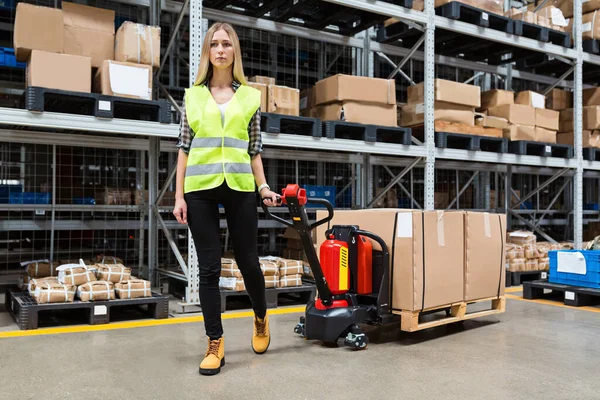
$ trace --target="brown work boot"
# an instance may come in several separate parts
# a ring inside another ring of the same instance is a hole
[[[269,346],[270,342],[269,323],[268,319],[268,315],[265,314],[265,318],[261,319],[255,316],[254,319],[254,334],[252,338],[252,348],[256,354],[262,354],[266,352]]]
[[[215,375],[219,373],[221,369],[221,367],[225,365],[224,348],[224,338],[222,337],[217,340],[212,340],[208,339],[208,347],[205,354],[205,357],[201,363],[199,369],[199,373],[203,375]]]

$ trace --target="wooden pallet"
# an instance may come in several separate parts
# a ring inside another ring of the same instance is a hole
[[[458,322],[505,312],[506,297],[502,296],[482,299],[470,302],[460,302],[418,311],[410,311],[406,310],[400,311],[393,311],[401,315],[401,331],[414,332],[426,329]],[[470,304],[486,302],[491,300],[491,308],[486,310],[471,312],[467,312],[467,306]],[[420,316],[438,312],[442,312],[449,309],[450,311],[446,317],[425,322],[420,321]]]

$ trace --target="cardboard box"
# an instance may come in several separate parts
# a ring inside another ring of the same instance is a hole
[[[351,224],[379,235],[385,242],[390,252],[390,267],[393,271],[391,285],[392,301],[391,308],[397,313],[400,309],[413,311],[440,306],[462,301],[464,294],[464,235],[455,232],[463,232],[464,221],[462,212],[429,211],[425,212],[402,209],[370,209],[368,210],[340,210],[335,213],[330,225],[341,224]],[[325,225],[317,228],[318,248],[324,240]],[[316,219],[320,219],[326,216],[326,210],[318,210]],[[379,245],[373,241],[373,250],[380,250]],[[423,300],[423,288],[425,288],[425,295]]]
[[[559,129],[559,118],[560,114],[558,111],[536,108],[535,113],[536,118],[535,125],[538,127],[556,131]]]
[[[531,91],[523,91],[516,94],[515,103],[517,104],[529,106],[536,108],[545,108],[545,99],[544,95]]]
[[[245,289],[245,284],[243,278],[229,277],[223,277],[221,276],[219,280],[219,287],[220,289],[236,291],[244,291]]]
[[[248,79],[249,82],[265,84],[266,85],[276,85],[276,79],[274,78],[263,76],[253,76]]]
[[[434,116],[435,120],[454,122],[474,126],[475,112],[473,106],[463,106],[456,104],[452,104],[439,101],[434,102]],[[424,104],[408,104],[402,108],[401,125],[407,127],[418,125],[422,125],[424,122]]]
[[[132,63],[105,60],[102,65],[98,70],[94,78],[94,91],[106,95],[148,100],[152,100],[153,77],[152,66]]]
[[[89,282],[79,286],[77,289],[77,296],[80,300],[85,301],[101,301],[114,300],[116,296],[114,288],[114,283],[105,281],[96,281],[94,282]]]
[[[489,116],[484,116],[476,119],[476,125],[485,127],[490,128],[507,129],[509,127],[509,123],[505,118]]]
[[[497,117],[505,118],[510,123],[524,125],[535,126],[536,116],[534,108],[529,106],[517,104],[505,105],[494,107],[488,109],[488,115]]]
[[[83,284],[88,282],[92,282],[97,280],[94,271],[86,266],[83,266],[79,264],[65,264],[57,267],[58,275],[58,279],[59,283],[69,285],[79,286]]]
[[[371,103],[364,103],[349,101],[332,103],[324,105],[320,105],[316,107],[316,117],[324,121],[338,121],[342,120],[348,122],[367,124],[372,124],[384,126],[397,126],[397,105],[386,105]]]
[[[299,89],[273,85],[268,85],[268,112],[272,113],[295,116],[299,116]]]
[[[459,0],[460,3],[462,3],[473,6],[488,12],[500,15],[503,15],[504,9],[503,2],[499,0]],[[435,0],[435,6],[436,8],[448,3],[455,1],[456,0]]]
[[[299,107],[301,112],[312,108],[316,106],[316,92],[313,86],[309,88],[301,90],[300,95],[300,102]]]
[[[560,89],[552,89],[551,92],[546,95],[546,108],[557,111],[561,111],[573,107],[573,94],[572,92]],[[583,91],[584,101],[585,106],[585,88]]]
[[[481,93],[481,109],[489,109],[489,108],[507,104],[514,104],[514,92],[505,90],[489,90]]]
[[[130,280],[123,281],[115,284],[115,289],[116,297],[122,299],[132,299],[137,298],[152,297],[151,286],[151,282],[149,281],[132,277]]]
[[[538,23],[537,22],[536,14],[533,12],[528,10],[524,10],[513,8],[507,12],[506,11],[506,16],[507,16],[514,20],[517,20],[534,24]]]
[[[62,2],[63,17],[64,25],[64,53],[68,54],[86,56],[91,58],[91,63],[92,67],[100,67],[105,60],[114,60],[115,50],[115,11],[66,2]]]
[[[583,89],[582,93],[583,101],[583,106],[593,106],[600,105],[600,88],[591,88],[587,89]]]
[[[501,214],[495,214],[476,212],[464,212],[465,250],[465,278],[464,301],[468,301],[504,295],[505,287],[505,253],[504,242],[506,235],[506,216]]]
[[[56,262],[51,262],[47,261],[35,261],[23,263],[21,265],[26,268],[27,274],[30,278],[35,278],[52,277],[57,276],[56,268],[60,265]]]
[[[355,76],[338,74],[327,78],[317,82],[315,86],[315,97],[316,105],[326,104],[336,102],[352,101],[366,103],[396,105],[396,81],[393,79],[385,79]]]
[[[262,83],[248,82],[248,86],[252,87],[261,91],[261,103],[260,107],[262,112],[266,112],[268,109],[268,85]]]
[[[600,148],[600,131],[596,130],[582,130],[582,148]],[[561,144],[574,145],[574,132],[569,132],[565,133],[557,133],[557,143]]]
[[[539,127],[535,127],[536,134],[536,140],[543,143],[556,143],[557,139],[556,140],[557,134],[556,130],[550,130]]]
[[[564,29],[569,25],[561,9],[551,4],[551,1],[547,1],[550,5],[540,8],[536,13],[538,20],[538,25],[540,20],[546,21],[548,27],[557,30]]]
[[[14,25],[13,44],[17,61],[23,62],[27,62],[32,50],[38,50],[55,53],[62,53],[64,46],[63,23],[63,14],[62,10],[20,2],[17,4]]]
[[[600,39],[600,13],[595,11],[593,12],[587,13],[582,16],[582,39]]]
[[[242,276],[241,272],[238,267],[236,261],[233,259],[232,259],[225,258],[221,259],[221,274],[219,274],[223,277],[229,277],[242,278]]]
[[[600,129],[600,106],[584,106],[582,112],[583,116],[582,121],[582,129],[587,130],[591,130]],[[574,111],[571,107],[571,109],[567,109],[560,112],[560,118],[559,131],[564,132],[570,132],[574,130],[573,125],[573,121]]]
[[[293,275],[289,275],[281,276],[279,279],[278,287],[282,288],[287,287],[303,286],[302,285],[302,274],[297,274]]]
[[[449,81],[440,79],[434,79],[434,97],[435,101],[473,107],[476,108],[481,106],[481,97],[480,88],[477,86]],[[424,82],[408,87],[408,104],[415,104],[424,103]]]
[[[55,282],[45,281],[37,284],[33,296],[38,304],[57,303],[66,303],[73,302],[75,297],[76,289],[76,285],[63,284]]]
[[[114,283],[118,283],[122,281],[129,280],[131,277],[131,268],[125,267],[124,265],[120,264],[115,265],[97,264],[97,274],[96,272],[97,278],[101,281],[106,281]]]
[[[527,126],[515,124],[511,124],[508,129],[504,129],[503,132],[504,137],[512,141],[522,140],[535,141],[537,140],[536,130],[534,126]]]
[[[303,262],[300,260],[295,260],[282,258],[278,260],[279,274],[281,276],[292,275],[303,274]]]
[[[152,26],[126,21],[118,29],[115,36],[115,60],[118,61],[149,65],[156,69],[160,66],[161,36],[161,30],[160,26]]]
[[[279,277],[277,276],[264,276],[265,284],[265,288],[276,288],[278,285],[279,281]]]
[[[27,86],[35,86],[68,91],[91,93],[91,60],[89,57],[52,53],[39,50],[33,50],[27,65]]]

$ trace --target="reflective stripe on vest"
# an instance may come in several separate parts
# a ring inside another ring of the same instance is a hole
[[[240,86],[227,106],[224,124],[221,118],[221,113],[209,90],[204,86],[195,86],[186,90],[186,115],[190,126],[194,132],[194,136],[188,158],[184,187],[186,193],[198,190],[205,190],[217,187],[226,181],[229,187],[238,191],[250,192],[255,190],[255,183],[250,162],[248,128],[251,120],[260,105],[261,95],[260,91],[247,86]]]

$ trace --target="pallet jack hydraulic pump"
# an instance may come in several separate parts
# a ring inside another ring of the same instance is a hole
[[[318,340],[324,343],[336,343],[340,337],[345,337],[344,344],[354,349],[364,349],[369,342],[360,325],[381,325],[398,320],[397,316],[391,314],[389,308],[389,255],[388,248],[384,240],[373,233],[362,230],[357,225],[335,225],[326,230],[325,239],[320,248],[320,261],[312,241],[311,230],[332,220],[334,213],[333,206],[328,200],[319,198],[307,198],[305,189],[300,188],[298,184],[289,184],[282,192],[278,202],[287,206],[291,217],[289,221],[271,213],[266,205],[262,204],[264,211],[268,216],[297,231],[314,278],[318,293],[316,298],[309,301],[304,315],[293,331],[309,340]],[[326,206],[328,216],[311,224],[305,207],[308,202]],[[382,250],[374,250],[372,240],[377,243]]]

